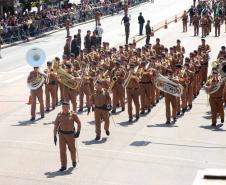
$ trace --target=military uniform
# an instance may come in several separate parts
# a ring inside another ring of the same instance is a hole
[[[218,15],[217,18],[216,16],[214,20],[215,32],[215,37],[216,37],[220,36],[220,31],[221,23],[221,19]]]
[[[62,171],[66,170],[67,166],[67,159],[66,148],[68,147],[69,150],[71,155],[71,158],[73,166],[74,168],[76,165],[76,158],[77,160],[76,152],[75,141],[75,137],[79,137],[80,132],[81,128],[81,123],[77,115],[73,112],[63,113],[65,112],[60,112],[57,116],[55,121],[54,124],[54,133],[55,145],[56,143],[56,139],[57,132],[59,135],[59,143],[60,153],[61,167],[60,171]],[[74,122],[78,123],[77,124],[77,132],[75,132]]]
[[[101,121],[103,120],[105,124],[104,123],[104,128],[106,132],[107,136],[108,135],[110,134],[109,129],[110,122],[109,119],[109,112],[108,105],[112,104],[111,103],[111,99],[109,93],[101,88],[101,89],[96,90],[92,96],[91,94],[91,106],[95,107],[94,108],[95,124],[96,136],[95,140],[100,140],[101,134]],[[97,81],[98,84],[101,84],[101,82]]]
[[[49,111],[50,107],[50,96],[51,94],[52,104],[52,109],[55,109],[56,103],[57,105],[56,98],[57,89],[56,88],[57,79],[56,74],[52,71],[54,70],[50,68],[51,69],[47,69],[43,72],[45,72],[47,76],[45,87],[46,103],[46,111]],[[48,65],[48,62],[47,63]]]
[[[187,26],[188,20],[188,16],[186,12],[185,11],[182,17],[183,27],[183,32],[187,32]]]
[[[41,117],[44,118],[44,111],[43,94],[43,90],[41,85],[39,88],[35,90],[31,90],[31,100],[32,98],[31,107],[31,121],[35,120],[36,104],[36,99],[37,97],[40,104],[40,109]],[[38,71],[33,71],[31,72],[30,73],[28,77],[27,80],[28,84],[29,83],[40,76],[41,75],[43,75]]]
[[[210,94],[209,98],[210,108],[211,106],[212,120],[212,126],[216,126],[217,120],[217,116],[218,112],[221,118],[221,120],[222,124],[224,121],[224,114],[223,101],[223,97],[224,83],[219,81],[219,78],[215,78],[211,77],[207,82],[205,86],[210,87],[219,83],[223,83],[220,85],[220,89],[217,92]]]
[[[193,18],[192,22],[193,20],[194,30],[194,36],[198,36],[199,34],[200,18],[197,14],[193,17]]]

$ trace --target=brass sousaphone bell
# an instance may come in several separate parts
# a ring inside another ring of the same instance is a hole
[[[42,49],[35,47],[37,48],[33,48],[28,51],[26,55],[26,59],[28,64],[33,67],[39,67],[44,64],[46,57],[45,53]],[[35,90],[42,86],[45,81],[45,79],[44,75],[39,75],[37,78],[32,81],[33,82],[28,83],[28,87],[32,90]]]

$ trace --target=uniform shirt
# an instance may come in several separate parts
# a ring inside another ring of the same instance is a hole
[[[31,71],[27,79],[27,83],[31,83],[32,81],[38,78],[42,75],[39,71]],[[37,90],[41,88],[42,88],[42,84],[38,89],[35,90]]]
[[[61,112],[59,113],[58,114],[54,123],[54,135],[56,135],[57,131],[61,130],[64,131],[74,131],[75,127],[74,128],[74,123],[75,121],[78,125],[78,132],[79,130],[80,132],[81,128],[80,120],[79,120],[77,115],[73,112],[69,112],[66,114]]]
[[[103,107],[103,106],[111,103],[111,99],[109,93],[107,91],[103,90],[96,90],[92,96],[91,95],[91,100],[92,104],[98,107]]]

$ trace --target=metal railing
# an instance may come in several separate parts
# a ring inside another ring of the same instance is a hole
[[[46,18],[37,20],[33,20],[28,24],[29,23],[20,24],[16,26],[3,26],[3,28],[0,32],[0,39],[3,43],[4,44],[11,44],[18,41],[27,40],[31,37],[37,37],[41,36],[45,33],[50,31],[59,29],[64,27],[66,19],[70,19],[72,24],[72,25],[94,19],[96,10],[100,11],[103,17],[104,16],[108,15],[112,15],[115,13],[119,13],[119,11],[123,10],[124,6],[120,3],[118,3],[112,4],[112,3],[107,6],[105,6],[95,7],[89,10],[77,10],[73,12],[63,14],[49,18]],[[147,0],[133,0],[131,1],[130,2],[130,7],[135,6],[142,3],[149,1]]]

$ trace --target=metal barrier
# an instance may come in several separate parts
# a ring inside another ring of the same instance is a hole
[[[94,19],[96,10],[100,11],[102,15],[102,16],[111,15],[120,11],[123,10],[124,6],[120,3],[116,3],[114,4],[110,4],[106,6],[97,7],[93,8],[90,10],[77,10],[74,12],[66,13],[59,16],[54,16],[54,17],[37,20],[31,20],[33,21],[29,24],[20,24],[16,26],[7,26],[0,32],[0,36],[2,40],[3,44],[11,44],[17,41],[28,40],[29,37],[35,37],[40,36],[44,33],[61,28],[63,28],[65,23],[66,19],[70,19],[72,23],[72,25]],[[149,1],[147,0],[132,0],[130,6],[131,7]]]

